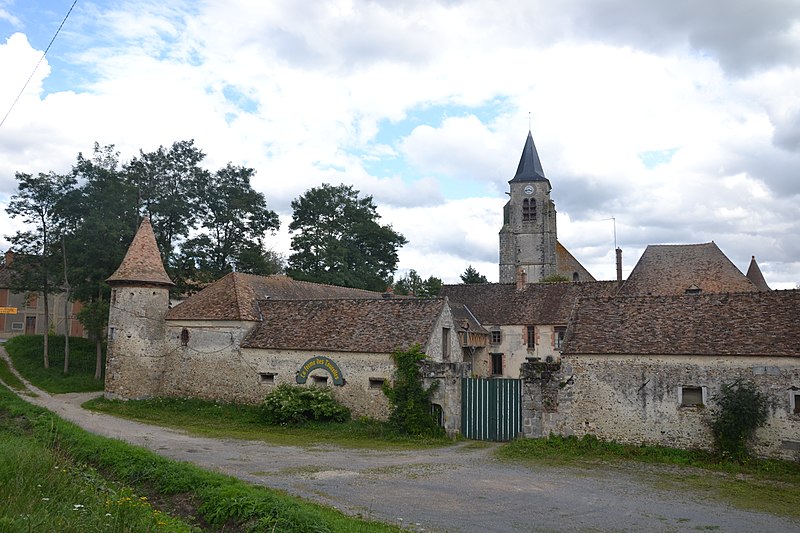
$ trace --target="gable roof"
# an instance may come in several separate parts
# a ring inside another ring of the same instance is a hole
[[[544,174],[543,168],[530,131],[529,130],[526,140],[518,166],[516,173],[510,182],[541,181],[548,181]]]
[[[383,294],[370,291],[294,280],[284,275],[259,276],[245,273],[234,272],[226,275],[174,307],[167,314],[166,319],[254,321],[261,320],[257,300],[291,300],[340,298],[363,299],[380,299]]]
[[[151,223],[148,218],[144,218],[141,223],[130,245],[122,262],[118,268],[106,281],[111,285],[122,285],[127,283],[162,286],[170,286],[174,285],[167,274],[156,242]]]
[[[418,344],[425,348],[434,327],[446,304],[445,299],[406,299],[284,300],[270,300],[258,301],[264,319],[243,339],[242,346],[248,348],[341,351],[368,353],[389,353]]]
[[[564,354],[621,355],[783,356],[800,358],[800,290],[783,291],[644,297],[591,298],[579,300],[567,330]]]
[[[766,282],[760,269],[756,261],[755,256],[752,256],[746,275],[746,276],[759,290],[763,291],[767,291],[771,290]]]
[[[686,290],[694,286],[704,293],[746,292],[759,290],[733,264],[714,242],[709,243],[681,245],[648,245],[630,275],[621,288],[619,294],[627,296],[646,295],[678,295],[685,294]]]
[[[574,273],[578,273],[579,277],[579,281],[595,281],[595,279],[587,269],[562,245],[560,241],[556,241],[556,259],[557,273],[566,277],[571,281]]]
[[[483,325],[526,325],[545,324],[549,325],[566,324],[576,299],[580,297],[612,296],[617,290],[617,282],[609,281],[587,282],[539,283],[526,284],[522,290],[517,290],[516,284],[470,284],[444,285],[439,295],[448,297],[451,301],[464,303]]]

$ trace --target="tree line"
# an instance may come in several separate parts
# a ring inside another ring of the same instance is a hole
[[[292,201],[291,251],[288,259],[266,247],[266,237],[280,229],[278,214],[268,207],[265,196],[252,188],[253,169],[229,163],[215,172],[200,167],[205,155],[190,139],[140,154],[123,163],[113,145],[95,144],[91,155],[79,154],[69,173],[15,173],[19,188],[7,206],[8,215],[21,218],[28,228],[8,237],[14,253],[12,290],[42,293],[44,308],[49,309],[48,296],[63,291],[68,299],[84,303],[78,317],[89,335],[97,340],[97,379],[100,375],[101,345],[106,327],[110,289],[105,280],[117,269],[143,217],[149,217],[165,266],[179,293],[194,290],[232,271],[266,275],[284,272],[295,279],[380,291],[392,286],[399,295],[436,296],[443,282],[432,276],[425,281],[413,270],[395,282],[399,250],[408,240],[389,225],[382,225],[373,199],[346,185],[321,184]],[[461,278],[466,283],[487,281],[470,266]],[[50,331],[49,313],[45,313],[44,328]],[[45,334],[44,365],[49,367]],[[68,373],[68,343],[64,369]]]

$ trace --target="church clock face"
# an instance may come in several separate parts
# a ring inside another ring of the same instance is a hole
[[[531,185],[527,185],[524,189],[524,193],[527,195],[531,195],[533,192],[533,188]]]

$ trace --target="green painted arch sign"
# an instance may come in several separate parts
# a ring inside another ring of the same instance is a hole
[[[299,384],[305,384],[310,373],[316,369],[322,369],[327,371],[331,375],[334,385],[341,386],[345,385],[342,373],[336,362],[326,356],[316,356],[307,360],[296,373],[296,382]]]

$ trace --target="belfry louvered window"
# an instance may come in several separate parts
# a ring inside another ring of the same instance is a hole
[[[536,221],[536,199],[529,199],[525,198],[527,199],[523,199],[522,209],[523,221]]]

